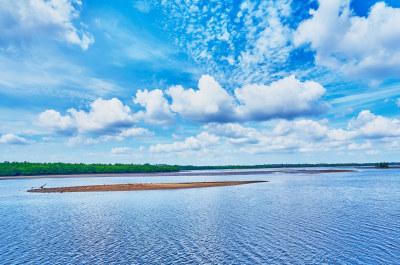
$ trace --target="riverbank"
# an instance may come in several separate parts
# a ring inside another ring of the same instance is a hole
[[[28,190],[28,192],[45,193],[52,193],[75,192],[92,192],[115,191],[127,191],[150,190],[163,190],[176,189],[199,188],[209,187],[224,186],[230,186],[247,184],[267,182],[268,181],[226,181],[222,182],[198,182],[176,183],[152,183],[130,184],[101,185],[80,186],[68,187],[45,188],[41,188]]]

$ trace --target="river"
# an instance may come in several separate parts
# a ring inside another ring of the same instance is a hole
[[[276,172],[270,174],[199,176],[152,176],[76,178],[21,179],[0,180],[0,264],[189,264],[400,264],[400,169],[365,169],[354,172],[318,174],[291,174]],[[107,184],[158,182],[223,181],[230,180],[266,180],[270,182],[236,186],[170,190],[45,194],[25,192],[30,188],[44,186],[48,187]]]

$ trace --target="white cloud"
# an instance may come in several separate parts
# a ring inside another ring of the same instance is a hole
[[[360,112],[356,118],[349,120],[347,130],[335,128],[328,128],[329,124],[327,120],[317,121],[308,120],[282,121],[277,124],[273,131],[274,134],[281,136],[294,135],[310,143],[320,144],[323,145],[332,144],[332,146],[336,146],[344,144],[348,144],[349,149],[366,149],[372,147],[371,140],[385,140],[390,141],[389,137],[393,138],[400,137],[400,120],[392,119],[371,113],[368,109]],[[367,140],[362,144],[357,144],[361,140]]]
[[[115,135],[107,135],[102,137],[101,139],[105,141],[111,140],[122,141],[126,139],[131,138],[147,136],[153,135],[154,133],[149,131],[148,129],[142,128],[128,128],[130,129],[125,129],[120,132],[119,134]]]
[[[326,121],[301,120],[291,121],[281,120],[274,129],[273,132],[276,135],[283,136],[288,135],[293,133],[305,135],[308,138],[315,140],[321,140],[328,137],[328,133],[329,129],[324,123]]]
[[[132,126],[135,121],[131,113],[130,107],[125,105],[117,98],[113,98],[109,100],[103,100],[101,97],[90,104],[90,109],[88,113],[82,110],[70,109],[68,111],[73,119],[75,120],[79,131],[91,133],[96,134],[111,134],[117,132],[121,130],[121,128],[126,128]]]
[[[26,0],[14,1],[0,0],[0,44],[7,45],[15,43],[25,43],[33,40],[38,41],[45,39],[50,39],[58,41],[64,41],[73,44],[79,45],[82,49],[86,50],[90,44],[94,42],[93,37],[87,32],[83,28],[77,29],[73,21],[79,17],[79,10],[83,3],[79,0],[52,0],[48,1],[42,0]]]
[[[282,120],[271,130],[259,130],[249,127],[244,127],[238,124],[210,124],[204,127],[210,133],[226,138],[227,142],[235,146],[236,152],[253,153],[262,153],[274,151],[279,151],[300,150],[311,145],[308,143],[319,141],[326,137],[327,128],[319,122],[308,120],[288,121]],[[304,125],[310,126],[310,128],[305,128]],[[316,133],[313,129],[317,129]]]
[[[67,115],[63,116],[58,112],[53,110],[47,110],[39,114],[37,124],[59,133],[67,133],[71,134],[75,132],[103,135],[112,135],[132,126],[135,121],[130,109],[129,106],[124,105],[121,101],[116,98],[105,100],[99,98],[90,104],[90,108],[88,112],[83,110],[69,109]]]
[[[152,135],[153,133],[148,131],[148,129],[142,128],[129,128],[131,129],[126,129],[122,131],[119,135],[119,136],[124,137],[134,137],[141,136]]]
[[[18,136],[14,134],[5,134],[0,137],[0,144],[17,144],[24,145],[29,143],[25,138]]]
[[[328,105],[319,99],[326,91],[320,84],[310,81],[302,82],[298,80],[293,76],[290,76],[267,85],[246,85],[241,88],[235,89],[233,96],[220,86],[220,84],[211,77],[207,75],[203,75],[199,81],[198,90],[189,89],[185,89],[181,86],[173,86],[168,89],[167,94],[172,98],[171,110],[180,114],[183,118],[197,122],[225,122],[238,121],[261,120],[267,120],[275,118],[291,118],[302,116],[312,115],[321,113]]]
[[[239,82],[241,79],[244,83],[266,81],[267,76],[271,75],[272,73],[280,75],[276,69],[286,63],[293,48],[290,44],[291,32],[290,28],[283,21],[292,11],[290,5],[292,1],[286,0],[280,1],[263,1],[259,4],[248,1],[242,3],[237,21],[242,21],[244,25],[246,44],[245,49],[240,52],[240,56],[237,59],[237,74],[241,73],[241,76],[235,76]]]
[[[54,110],[46,110],[38,115],[38,119],[35,123],[40,126],[45,127],[55,132],[62,134],[72,134],[77,130],[75,122],[72,117],[68,116],[63,116],[58,112]]]
[[[330,129],[327,133],[329,139],[340,142],[345,141],[351,140],[355,139],[358,135],[359,134],[355,131],[344,130],[339,128],[340,129]]]
[[[369,110],[365,110],[360,112],[357,118],[353,119],[349,122],[348,129],[356,131],[358,135],[368,138],[396,137],[400,136],[400,120],[395,119],[391,119],[378,115],[373,114]]]
[[[301,23],[294,36],[294,43],[298,46],[304,44],[310,44],[311,48],[316,51],[315,60],[316,64],[326,66],[340,70],[346,75],[350,77],[365,77],[369,79],[381,79],[396,76],[400,73],[400,47],[398,44],[400,41],[400,26],[400,8],[393,8],[388,6],[383,2],[379,2],[373,5],[366,17],[355,16],[350,8],[350,0],[320,0],[318,10],[310,10],[311,18]]]
[[[69,138],[66,144],[67,146],[71,147],[81,145],[90,145],[97,144],[101,142],[114,141],[121,141],[126,140],[130,138],[140,137],[153,135],[153,132],[151,132],[144,128],[131,128],[127,129],[124,129],[119,133],[111,135],[103,135],[100,137],[94,138],[88,137],[80,133],[79,133],[75,136]]]
[[[223,124],[213,123],[205,126],[203,127],[211,133],[220,136],[229,138],[236,139],[247,137],[258,132],[255,128],[248,128],[244,127],[239,124],[235,123],[229,123]]]
[[[95,139],[88,137],[86,137],[80,134],[79,134],[75,136],[68,139],[68,140],[66,143],[66,144],[68,147],[72,147],[86,145],[91,145],[99,143],[99,141]]]
[[[312,81],[301,82],[293,76],[290,76],[272,83],[268,86],[264,85],[246,85],[235,90],[235,95],[241,104],[237,109],[238,116],[245,120],[265,120],[273,118],[292,118],[298,116],[304,116],[314,114],[318,114],[322,112],[326,106],[320,99],[326,90],[320,84]]]
[[[370,141],[386,141],[388,137],[400,137],[400,121],[394,120],[371,114],[369,111],[362,111],[357,118],[349,121],[349,126],[348,130],[328,127],[329,123],[326,119],[318,121],[303,119],[294,120],[290,121],[286,120],[281,120],[270,130],[247,127],[237,124],[220,124],[212,123],[203,127],[208,133],[222,137],[229,143],[235,146],[234,150],[246,153],[268,153],[273,151],[286,152],[311,152],[337,150],[370,150],[375,145]],[[377,130],[378,126],[382,129]]]
[[[378,150],[370,150],[366,151],[366,154],[369,155],[376,155],[380,153],[380,151]]]
[[[273,130],[273,134],[278,136],[295,135],[300,138],[309,142],[318,142],[322,141],[331,142],[344,142],[349,141],[353,139],[357,136],[357,132],[340,129],[332,128],[328,128],[328,120],[324,119],[319,121],[316,121],[304,119],[299,119],[301,120],[289,121],[283,120],[279,122]]]
[[[213,77],[204,74],[200,79],[198,85],[199,90],[185,89],[181,86],[173,86],[168,89],[166,93],[172,98],[172,102],[171,106],[172,111],[179,113],[183,118],[199,122],[207,122],[212,121],[223,122],[228,120],[231,118],[233,107],[233,97],[227,93]]]
[[[143,13],[149,13],[152,7],[152,2],[151,4],[150,0],[136,0],[133,5],[138,10]]]
[[[112,148],[111,151],[112,154],[121,155],[128,154],[132,153],[132,149],[128,147],[118,147],[116,148]]]
[[[349,144],[348,149],[349,150],[361,150],[369,148],[371,148],[372,145],[370,141],[367,141],[361,144],[359,144],[353,143]]]
[[[308,119],[286,120],[281,120],[269,129],[246,127],[236,123],[210,123],[202,127],[205,131],[195,136],[188,137],[184,140],[171,143],[162,143],[150,146],[149,151],[155,153],[162,153],[177,152],[186,156],[204,154],[215,154],[222,151],[228,154],[257,154],[300,153],[316,153],[333,151],[349,154],[354,151],[361,151],[368,155],[377,154],[376,145],[385,150],[396,151],[400,150],[400,121],[372,114],[368,111],[363,111],[355,118],[348,121],[348,129],[335,128],[331,127],[329,121],[325,119],[317,121]]]
[[[194,137],[187,137],[184,142],[175,142],[171,144],[161,144],[153,145],[149,147],[150,152],[178,152],[190,150],[197,150],[201,149],[201,146],[198,140]]]
[[[116,98],[105,100],[100,98],[91,103],[88,111],[72,109],[67,110],[67,115],[62,115],[54,110],[47,110],[39,114],[34,124],[45,128],[59,134],[71,135],[66,144],[67,146],[88,145],[96,144],[100,142],[113,141],[121,141],[138,137],[152,136],[154,133],[145,128],[133,127],[138,121],[138,114],[132,114],[129,107]],[[91,135],[91,137],[86,136]]]
[[[218,80],[231,87],[251,83],[264,83],[288,75],[281,69],[288,64],[288,60],[293,47],[290,41],[291,37],[291,28],[285,22],[292,12],[291,7],[291,0],[278,0],[276,1],[245,1],[237,8],[225,1],[214,1],[207,3],[200,1],[190,2],[190,9],[185,1],[164,1],[163,8],[167,14],[165,24],[170,27],[176,33],[175,38],[177,44],[201,67],[204,72],[210,73]],[[187,36],[182,39],[182,35]]]
[[[177,152],[194,151],[198,151],[211,146],[218,144],[219,138],[213,135],[211,135],[205,132],[203,132],[194,137],[192,136],[187,138],[182,142],[176,142],[169,144],[159,144],[150,146],[149,151],[152,152]]]
[[[146,111],[140,111],[137,113],[137,117],[143,118],[146,122],[156,124],[163,124],[170,123],[174,120],[174,116],[170,109],[169,102],[164,98],[164,94],[160,89],[156,89],[151,91],[143,90],[144,91],[139,90],[136,94],[136,98],[133,99],[134,103],[139,104],[144,107],[145,107]]]

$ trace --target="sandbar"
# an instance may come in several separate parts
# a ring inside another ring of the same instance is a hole
[[[133,177],[137,176],[144,177],[172,176],[225,176],[236,175],[234,176],[243,175],[266,175],[276,173],[301,174],[309,174],[332,173],[355,172],[358,170],[346,169],[304,169],[282,168],[272,168],[265,170],[236,170],[230,171],[226,170],[210,171],[188,171],[166,172],[138,173],[110,173],[88,174],[79,174],[57,175],[41,175],[19,176],[0,176],[0,180],[13,179],[27,179],[50,178],[81,178],[104,177]]]
[[[176,189],[199,188],[209,187],[224,186],[230,186],[248,184],[265,182],[269,181],[225,181],[223,182],[196,182],[174,183],[151,183],[129,184],[98,185],[81,186],[65,187],[45,188],[31,189],[27,192],[48,193],[78,192],[90,192],[113,191],[127,191],[150,190],[163,190]]]

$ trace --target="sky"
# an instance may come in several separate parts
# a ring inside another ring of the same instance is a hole
[[[0,0],[0,161],[96,163],[136,163],[198,165],[242,165],[288,163],[331,163],[400,161],[400,1],[344,0],[265,0],[261,1],[141,0],[22,0],[18,1]]]

